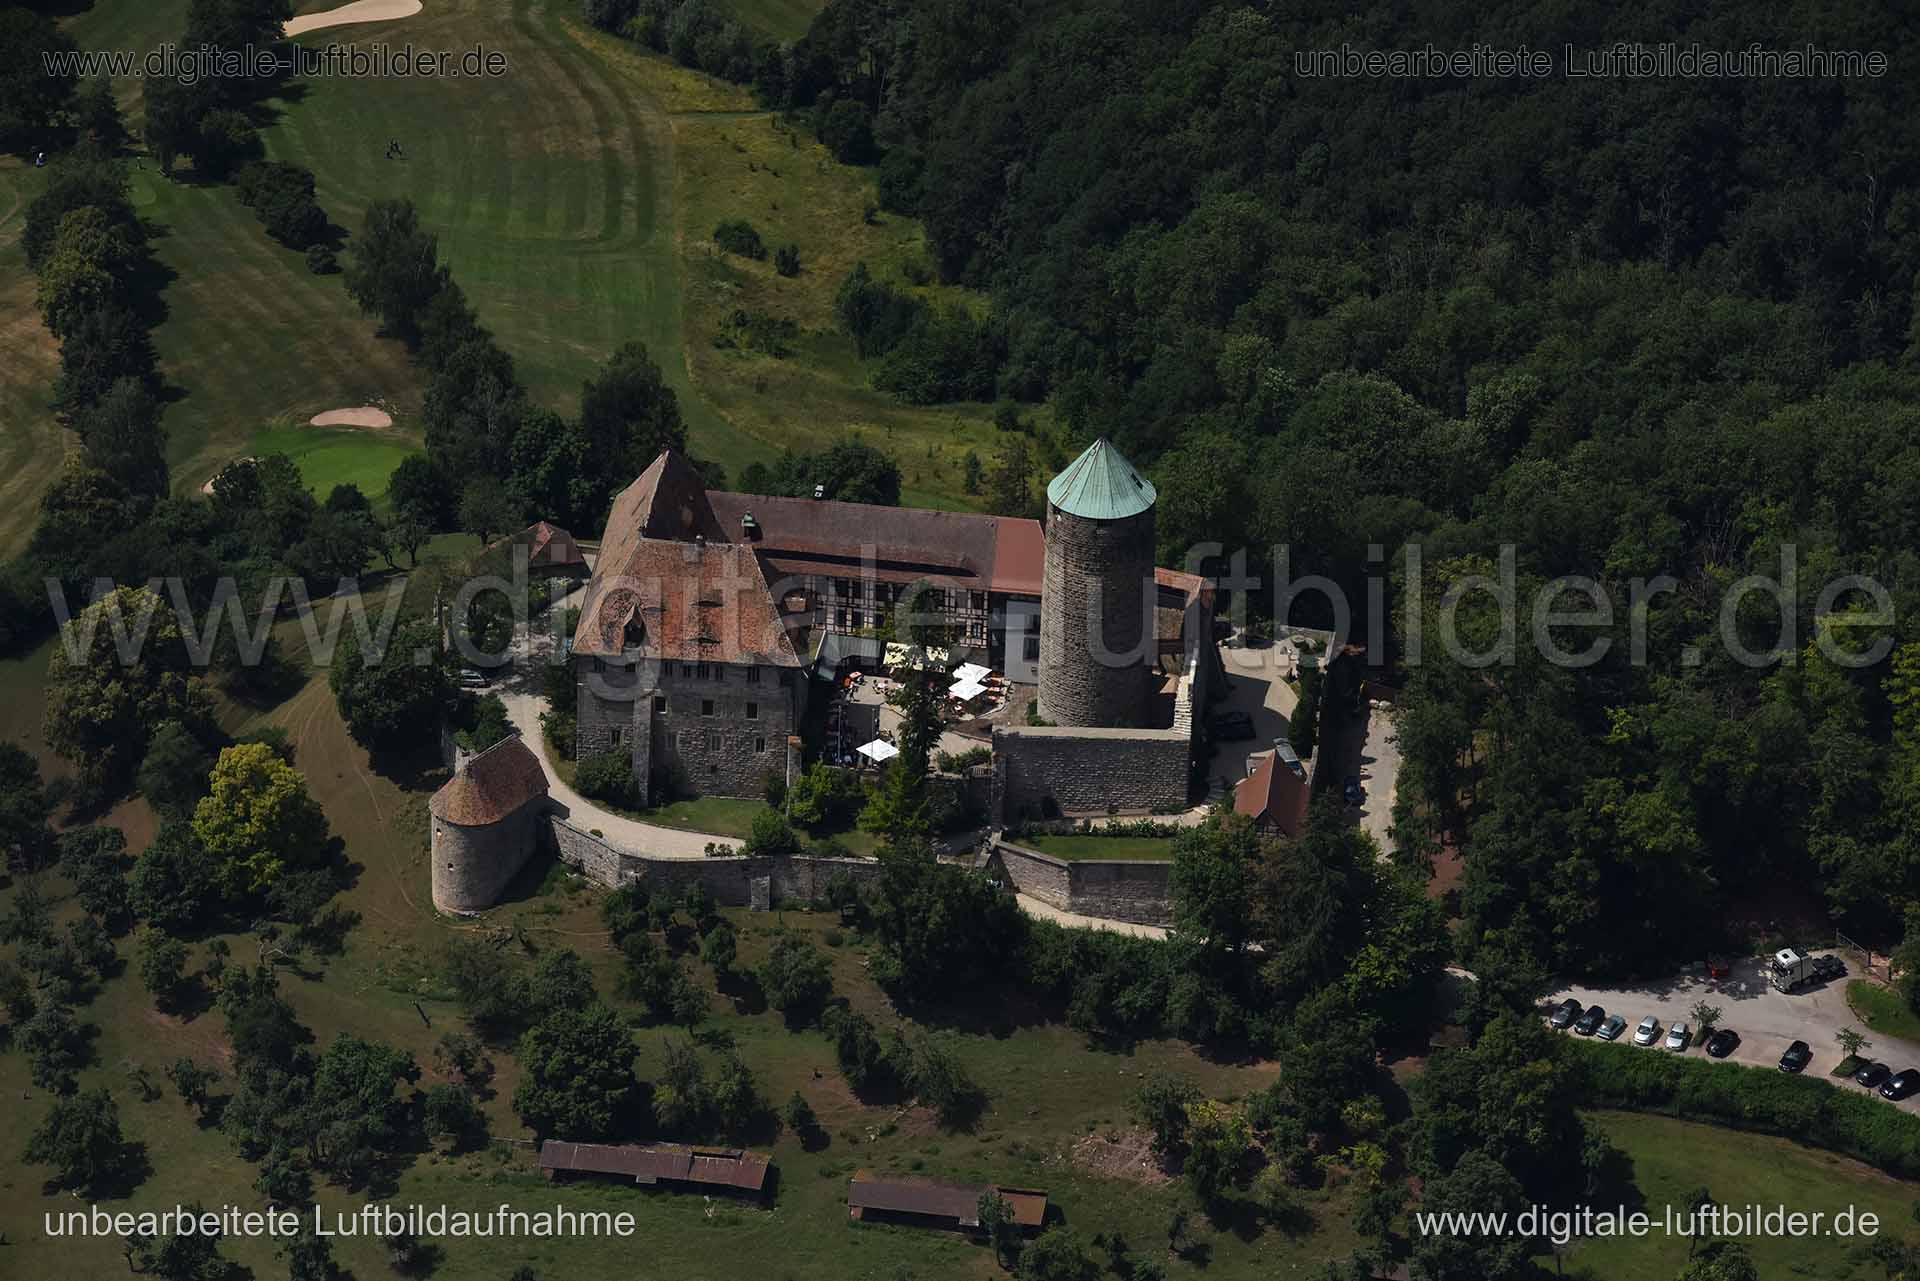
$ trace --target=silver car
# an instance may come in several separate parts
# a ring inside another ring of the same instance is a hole
[[[1690,1029],[1687,1023],[1683,1021],[1675,1021],[1669,1028],[1664,1044],[1666,1049],[1674,1051],[1684,1051],[1690,1043]]]
[[[1639,1046],[1652,1046],[1660,1039],[1661,1031],[1661,1025],[1655,1017],[1647,1016],[1642,1019],[1637,1028],[1634,1037],[1634,1043]]]
[[[1596,1033],[1601,1040],[1614,1041],[1620,1036],[1627,1026],[1625,1019],[1617,1014],[1609,1016]]]

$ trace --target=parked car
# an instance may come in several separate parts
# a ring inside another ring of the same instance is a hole
[[[1891,1069],[1884,1063],[1872,1062],[1858,1070],[1853,1077],[1855,1083],[1865,1088],[1874,1089],[1885,1083],[1891,1077]]]
[[[1895,1101],[1902,1100],[1920,1090],[1920,1069],[1908,1068],[1892,1076],[1879,1087],[1879,1093],[1884,1098]]]
[[[1354,807],[1362,806],[1365,801],[1365,795],[1359,777],[1355,775],[1347,775],[1343,781],[1343,795],[1346,804]]]
[[[1778,1065],[1781,1071],[1792,1073],[1799,1073],[1807,1067],[1811,1059],[1811,1048],[1805,1040],[1794,1040],[1782,1055]]]
[[[1653,1016],[1646,1016],[1640,1022],[1634,1036],[1634,1044],[1641,1046],[1652,1046],[1660,1039],[1661,1027],[1657,1019]]]
[[[1689,1045],[1691,1041],[1690,1027],[1685,1021],[1676,1021],[1670,1025],[1664,1044],[1666,1049],[1673,1051],[1684,1051]]]
[[[1582,1035],[1593,1035],[1607,1016],[1603,1007],[1596,1004],[1589,1007],[1574,1024],[1574,1031]]]
[[[1718,1029],[1706,1040],[1705,1049],[1709,1056],[1717,1058],[1726,1058],[1739,1043],[1740,1039],[1737,1033],[1729,1029]]]
[[[1610,1041],[1616,1040],[1626,1028],[1626,1020],[1617,1014],[1609,1016],[1595,1033],[1600,1039]]]
[[[1251,718],[1243,711],[1235,709],[1218,714],[1208,721],[1208,732],[1213,739],[1224,741],[1244,740],[1254,738],[1254,728]]]
[[[1581,1002],[1572,998],[1567,998],[1558,1005],[1549,1019],[1550,1026],[1557,1030],[1564,1030],[1571,1026],[1582,1012]]]
[[[458,675],[458,682],[461,687],[467,689],[485,688],[488,683],[488,677],[480,671],[470,668],[462,668]]]

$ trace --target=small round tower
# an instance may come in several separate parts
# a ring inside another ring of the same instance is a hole
[[[539,841],[538,823],[545,810],[548,784],[538,759],[515,734],[459,764],[453,777],[434,794],[429,803],[432,902],[439,911],[457,914],[475,913],[491,907],[529,859]]]
[[[1136,727],[1146,723],[1155,640],[1153,630],[1156,491],[1103,436],[1050,482],[1044,537],[1038,715],[1055,725],[1081,727]]]

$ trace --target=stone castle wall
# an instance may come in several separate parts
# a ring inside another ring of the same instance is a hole
[[[1189,787],[1190,736],[1185,730],[1095,729],[1056,727],[995,727],[994,794],[989,808],[995,826],[1010,826],[1026,820],[1076,815],[1184,809]]]
[[[997,837],[993,845],[990,865],[999,871],[1020,891],[1062,912],[1161,927],[1171,925],[1170,863],[1132,860],[1062,860]]]
[[[577,707],[576,751],[584,757],[614,748],[616,732],[632,758],[636,777],[646,789],[652,769],[665,768],[684,795],[761,796],[767,775],[786,776],[788,737],[796,732],[803,714],[804,674],[770,667],[756,668],[757,680],[749,683],[747,666],[712,663],[703,679],[691,665],[667,662],[624,666],[583,657],[576,659]]]
[[[777,857],[735,855],[697,859],[661,857],[625,850],[557,815],[547,815],[548,834],[560,860],[609,890],[632,886],[679,896],[689,883],[700,882],[721,906],[748,906],[752,900],[753,882],[764,877],[769,880],[774,905],[818,902],[826,897],[828,880],[843,872],[862,885],[879,874],[879,864],[871,860],[817,857],[801,855]]]
[[[1105,521],[1080,518],[1050,507],[1046,524],[1041,617],[1041,656],[1038,693],[1040,716],[1060,726],[1123,727],[1140,725],[1146,713],[1156,642],[1153,637],[1155,594],[1154,575],[1155,517],[1153,508],[1124,519]]]

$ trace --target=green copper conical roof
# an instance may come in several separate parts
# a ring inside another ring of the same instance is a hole
[[[1049,483],[1047,493],[1050,506],[1068,514],[1089,519],[1111,520],[1134,516],[1151,508],[1156,500],[1156,489],[1102,436]]]

